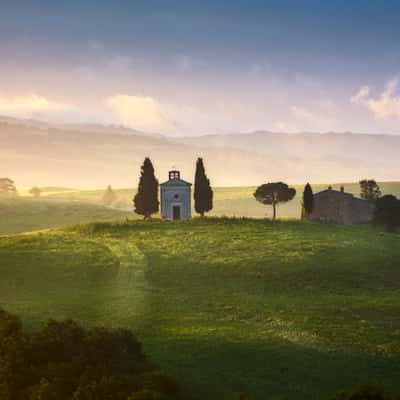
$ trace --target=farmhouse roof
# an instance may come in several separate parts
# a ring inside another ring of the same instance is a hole
[[[344,190],[336,190],[329,188],[322,191],[315,193],[314,196],[327,195],[334,195],[339,196],[337,195],[343,196],[354,197],[354,195],[352,193],[344,192]]]
[[[330,187],[328,189],[318,192],[314,194],[314,197],[323,197],[321,198],[328,196],[336,196],[336,198],[343,198],[352,199],[353,202],[362,202],[364,203],[369,201],[355,196],[354,195],[354,194],[347,192],[344,191],[344,187],[342,186],[340,190],[335,190]]]

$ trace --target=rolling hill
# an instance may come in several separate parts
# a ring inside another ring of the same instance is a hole
[[[116,223],[96,223],[69,228],[0,238],[0,305],[9,311],[20,314],[31,331],[49,318],[73,318],[86,326],[128,327],[137,333],[151,359],[170,373],[180,382],[184,398],[231,400],[234,392],[244,392],[252,399],[330,399],[337,390],[349,388],[358,383],[382,382],[389,391],[397,390],[400,364],[399,235],[382,233],[369,227],[347,227],[296,222],[273,223],[260,220],[237,220],[218,218],[177,223],[132,221]]]
[[[356,181],[364,177],[372,177],[380,181],[398,180],[400,176],[400,167],[397,160],[400,146],[400,136],[326,133],[328,134],[292,134],[261,132],[247,134],[213,135],[197,137],[170,138],[159,135],[152,135],[120,127],[92,125],[52,125],[36,121],[1,118],[0,123],[0,142],[1,176],[8,176],[14,179],[19,187],[37,185],[46,186],[50,185],[89,188],[105,187],[108,183],[118,187],[136,186],[140,165],[146,155],[152,158],[160,181],[164,180],[172,166],[179,168],[188,181],[193,179],[195,161],[198,156],[204,157],[208,174],[215,186],[249,186],[268,181],[281,180],[291,183]]]
[[[64,201],[60,199],[54,200],[47,198],[34,199],[27,197],[4,197],[0,196],[0,235],[5,235],[39,230],[95,221],[108,221],[127,217],[134,218],[133,213],[128,213],[120,210],[104,207],[98,204],[94,204],[84,201]]]

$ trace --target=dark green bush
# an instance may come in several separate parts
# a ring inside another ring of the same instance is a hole
[[[376,200],[375,207],[373,223],[376,225],[381,225],[385,226],[387,231],[396,231],[400,226],[400,200],[392,195],[386,195]]]
[[[176,398],[178,391],[176,383],[167,375],[149,362],[143,352],[141,344],[131,332],[123,329],[111,330],[103,328],[84,329],[75,322],[70,320],[59,322],[51,320],[38,333],[28,334],[23,331],[21,321],[15,316],[11,315],[0,309],[0,400],[94,400],[161,399],[165,400]]]

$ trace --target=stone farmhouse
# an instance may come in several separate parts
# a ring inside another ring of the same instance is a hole
[[[175,220],[186,219],[191,219],[191,188],[192,184],[181,179],[179,170],[174,170],[169,172],[169,180],[161,184],[160,183],[161,205],[161,215],[163,219]]]
[[[356,197],[353,194],[344,192],[344,187],[341,187],[340,191],[334,190],[330,187],[328,189],[314,194],[314,210],[307,218],[312,221],[329,222],[348,225],[368,223],[372,220],[374,208],[373,203]]]

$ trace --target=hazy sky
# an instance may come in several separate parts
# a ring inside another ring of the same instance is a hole
[[[247,131],[259,129],[278,131],[348,131],[400,134],[400,1],[370,0],[317,1],[197,0],[174,1],[96,0],[71,0],[62,2],[51,0],[3,0],[0,9],[0,114],[67,122],[97,122],[122,124],[143,130],[178,135]]]

